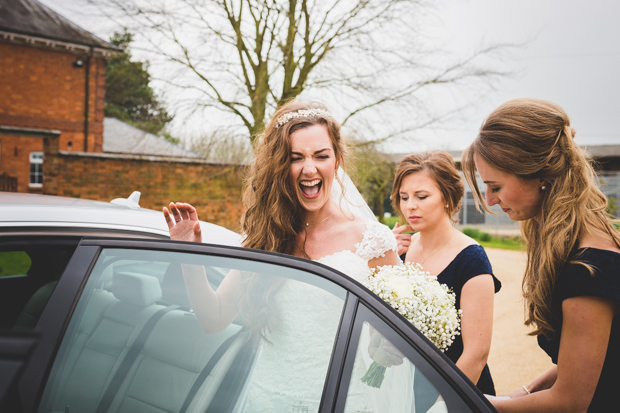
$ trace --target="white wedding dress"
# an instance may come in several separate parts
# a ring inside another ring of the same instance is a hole
[[[243,411],[252,413],[267,412],[291,412],[308,413],[318,411],[328,366],[344,304],[344,299],[322,289],[299,281],[288,280],[274,298],[279,308],[281,320],[279,328],[268,335],[269,342],[263,344],[252,374]],[[413,371],[411,364],[391,367],[386,372],[386,377],[381,390],[372,388],[361,382],[361,378],[372,361],[364,350],[368,345],[369,334],[367,328],[362,333],[362,337],[349,390],[345,412],[356,412],[375,413],[413,411]],[[361,243],[355,245],[356,251],[345,250],[321,258],[317,261],[340,271],[359,282],[369,272],[368,261],[384,256],[387,251],[398,249],[395,238],[390,229],[374,220],[368,220]]]

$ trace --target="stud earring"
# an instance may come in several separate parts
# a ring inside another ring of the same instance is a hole
[[[546,190],[546,186],[544,184],[542,187],[541,185],[541,190],[544,190],[542,191]]]
[[[446,203],[445,208],[448,208],[450,206],[447,204]]]

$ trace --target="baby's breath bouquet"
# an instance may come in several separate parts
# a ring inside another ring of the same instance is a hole
[[[461,310],[455,309],[455,295],[448,287],[438,282],[436,278],[423,271],[420,264],[405,263],[395,266],[386,266],[370,271],[368,275],[362,282],[367,288],[379,296],[408,320],[442,351],[446,350],[452,343],[460,328],[460,318]],[[372,387],[380,387],[385,374],[386,366],[378,364],[376,357],[361,381]],[[376,352],[382,355],[381,351]]]

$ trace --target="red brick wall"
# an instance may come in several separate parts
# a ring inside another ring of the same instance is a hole
[[[61,150],[67,150],[70,140],[74,151],[84,151],[84,126],[86,65],[80,68],[72,66],[77,58],[86,59],[85,55],[0,42],[0,125],[45,129],[55,129],[61,131],[60,144]],[[89,118],[88,151],[102,152],[105,84],[105,60],[92,57],[89,74]]]
[[[43,151],[43,138],[5,135],[0,135],[0,173],[4,173],[13,177],[18,177],[18,192],[41,193],[42,188],[38,187],[33,188],[29,187],[30,152],[35,151],[39,152]]]
[[[193,162],[155,161],[137,157],[59,152],[58,138],[45,138],[45,151],[43,193],[51,195],[85,198],[106,201],[121,197],[127,197],[136,190],[141,192],[140,205],[145,208],[160,210],[170,202],[188,202],[196,207],[201,220],[214,223],[236,231],[239,227],[239,222],[241,214],[242,176],[243,171],[240,167]]]

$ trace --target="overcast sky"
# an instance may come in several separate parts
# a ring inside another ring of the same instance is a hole
[[[620,110],[620,2],[605,0],[576,1],[570,0],[445,0],[438,6],[428,25],[429,35],[455,53],[466,53],[485,43],[506,42],[527,42],[527,46],[511,53],[503,62],[503,68],[515,74],[496,83],[495,88],[464,112],[461,120],[434,130],[427,130],[417,134],[415,142],[409,144],[401,142],[385,149],[395,152],[404,152],[435,148],[458,150],[465,148],[475,137],[480,124],[495,107],[511,98],[532,97],[554,101],[562,106],[570,115],[580,144],[620,144],[620,131],[618,127]],[[93,14],[83,14],[85,0],[39,0],[106,40],[114,26]]]
[[[620,130],[617,125],[620,118],[620,31],[620,2],[599,0],[584,1],[562,0],[525,0],[513,1],[491,0],[471,0],[467,1],[451,1],[442,8],[441,15],[444,24],[437,28],[437,36],[443,38],[453,50],[470,47],[479,40],[517,42],[530,40],[527,47],[513,54],[510,63],[516,75],[499,83],[494,92],[490,93],[471,110],[465,121],[450,131],[437,131],[434,135],[437,141],[454,149],[463,149],[476,135],[479,126],[486,116],[496,107],[507,100],[520,97],[530,97],[551,100],[561,105],[568,113],[577,132],[576,140],[581,144],[620,144]]]

